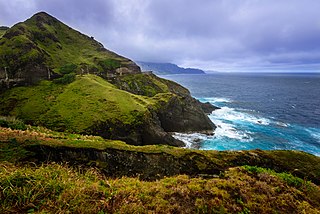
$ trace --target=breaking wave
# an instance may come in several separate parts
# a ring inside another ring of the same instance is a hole
[[[320,129],[316,128],[308,128],[276,120],[274,117],[267,118],[253,110],[230,107],[232,100],[225,98],[199,98],[203,102],[209,102],[214,105],[220,106],[222,108],[212,112],[209,116],[211,120],[217,127],[214,132],[214,136],[197,133],[188,134],[184,133],[176,133],[172,136],[182,141],[185,143],[187,148],[194,148],[206,150],[244,150],[255,149],[272,150],[276,149],[293,150],[301,150],[320,156]],[[313,139],[306,142],[306,139]]]

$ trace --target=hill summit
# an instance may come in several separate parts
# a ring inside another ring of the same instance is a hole
[[[41,12],[34,15],[29,19],[24,22],[18,23],[11,28],[7,29],[0,41],[0,82],[9,86],[17,84],[24,85],[36,82],[43,79],[49,79],[69,73],[75,72],[76,74],[93,73],[105,77],[114,75],[116,72],[139,73],[140,69],[134,62],[104,48],[102,44],[87,36],[69,27],[45,12]]]

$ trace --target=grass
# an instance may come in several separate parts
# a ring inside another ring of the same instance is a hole
[[[118,82],[115,84],[121,89],[129,91],[133,93],[151,97],[154,96],[159,93],[168,93],[169,91],[168,86],[160,81],[158,80],[161,78],[156,78],[155,76],[147,74],[134,74],[122,76],[118,78]]]
[[[212,179],[192,178],[185,175],[164,178],[156,181],[142,181],[136,178],[124,178],[113,179],[106,177],[97,170],[92,168],[88,170],[80,168],[71,168],[66,165],[54,164],[46,164],[39,166],[19,166],[8,163],[0,163],[0,209],[1,213],[14,212],[23,213],[27,212],[46,213],[167,213],[296,213],[318,213],[320,209],[320,188],[310,182],[311,189],[306,190],[297,189],[272,174],[264,173],[257,176],[250,173],[240,167],[232,168],[225,173],[225,177]]]
[[[136,94],[151,97],[155,96],[156,94],[163,93],[171,93],[183,96],[189,95],[189,91],[185,88],[178,84],[168,80],[160,78],[155,75],[146,73],[143,73],[139,74],[131,74],[118,77],[113,83],[119,87],[119,88],[130,92]]]
[[[279,178],[285,182],[288,184],[286,185],[292,186],[296,188],[311,188],[310,182],[294,176],[290,173],[283,172],[281,173],[277,173],[273,170],[262,168],[263,167],[251,166],[245,165],[243,168],[248,171],[248,172],[258,176],[262,174],[267,174],[278,177]]]
[[[0,127],[6,127],[12,129],[22,130],[26,130],[27,129],[27,125],[22,121],[13,117],[6,117],[0,116]]]

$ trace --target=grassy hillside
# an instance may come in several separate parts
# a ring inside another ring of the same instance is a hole
[[[187,89],[180,85],[172,81],[157,77],[156,75],[152,74],[144,73],[139,74],[131,74],[120,76],[112,81],[112,83],[122,90],[125,90],[135,94],[147,96],[152,97],[159,93],[166,93],[170,92],[178,95],[184,97],[185,97],[191,94]]]
[[[44,81],[40,84],[36,86],[22,87],[16,87],[0,95],[0,111],[2,115],[9,115],[17,117],[28,123],[36,125],[42,125],[56,130],[80,133],[88,131],[89,129],[102,123],[129,125],[132,129],[142,123],[143,118],[147,112],[149,107],[156,106],[157,102],[173,95],[167,94],[160,94],[154,97],[150,98],[129,93],[116,87],[100,77],[93,75],[85,75],[83,76],[77,76],[74,82],[66,85],[57,83],[50,81]],[[112,132],[112,130],[105,130],[105,132]],[[108,129],[113,125],[106,126]]]
[[[99,137],[56,132],[40,127],[23,126],[20,120],[1,118],[0,124],[11,128],[0,127],[0,213],[23,213],[28,212],[61,213],[69,212],[76,213],[148,213],[152,212],[157,213],[320,213],[320,174],[320,162],[318,157],[301,152],[285,151],[262,151],[232,152],[201,151],[177,148],[166,146],[130,146],[120,141],[105,140]],[[152,181],[149,176],[146,180],[142,180],[143,174],[151,170],[162,176]],[[186,171],[173,174],[166,174],[174,168],[180,168],[187,164]],[[65,157],[66,162],[52,161],[55,155]],[[132,164],[130,169],[124,170],[123,163],[128,161]],[[141,169],[139,175],[130,174],[136,168]],[[46,157],[44,163],[40,158],[42,150]],[[97,156],[105,160],[98,166]],[[75,152],[79,155],[77,159],[73,159]],[[112,167],[117,171],[109,173]],[[199,172],[193,175],[194,168]],[[41,146],[41,150],[36,150],[37,146]],[[87,150],[91,156],[85,156]],[[50,146],[50,150],[46,150],[46,146]],[[57,154],[53,152],[60,148]],[[151,162],[146,161],[149,157]],[[197,163],[192,166],[191,162]],[[319,185],[314,184],[310,179]]]

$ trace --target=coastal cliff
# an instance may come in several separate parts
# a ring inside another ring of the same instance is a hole
[[[203,111],[199,102],[192,98],[188,90],[177,84],[150,74],[141,73],[140,68],[132,61],[108,50],[92,38],[72,29],[48,14],[41,12],[22,23],[18,23],[6,31],[0,41],[0,84],[1,88],[0,101],[0,115],[14,116],[30,124],[44,126],[59,131],[64,131],[76,133],[100,135],[108,139],[118,139],[134,145],[165,144],[176,146],[184,146],[184,143],[173,138],[168,132],[187,132],[192,131],[212,133],[215,127]]]

